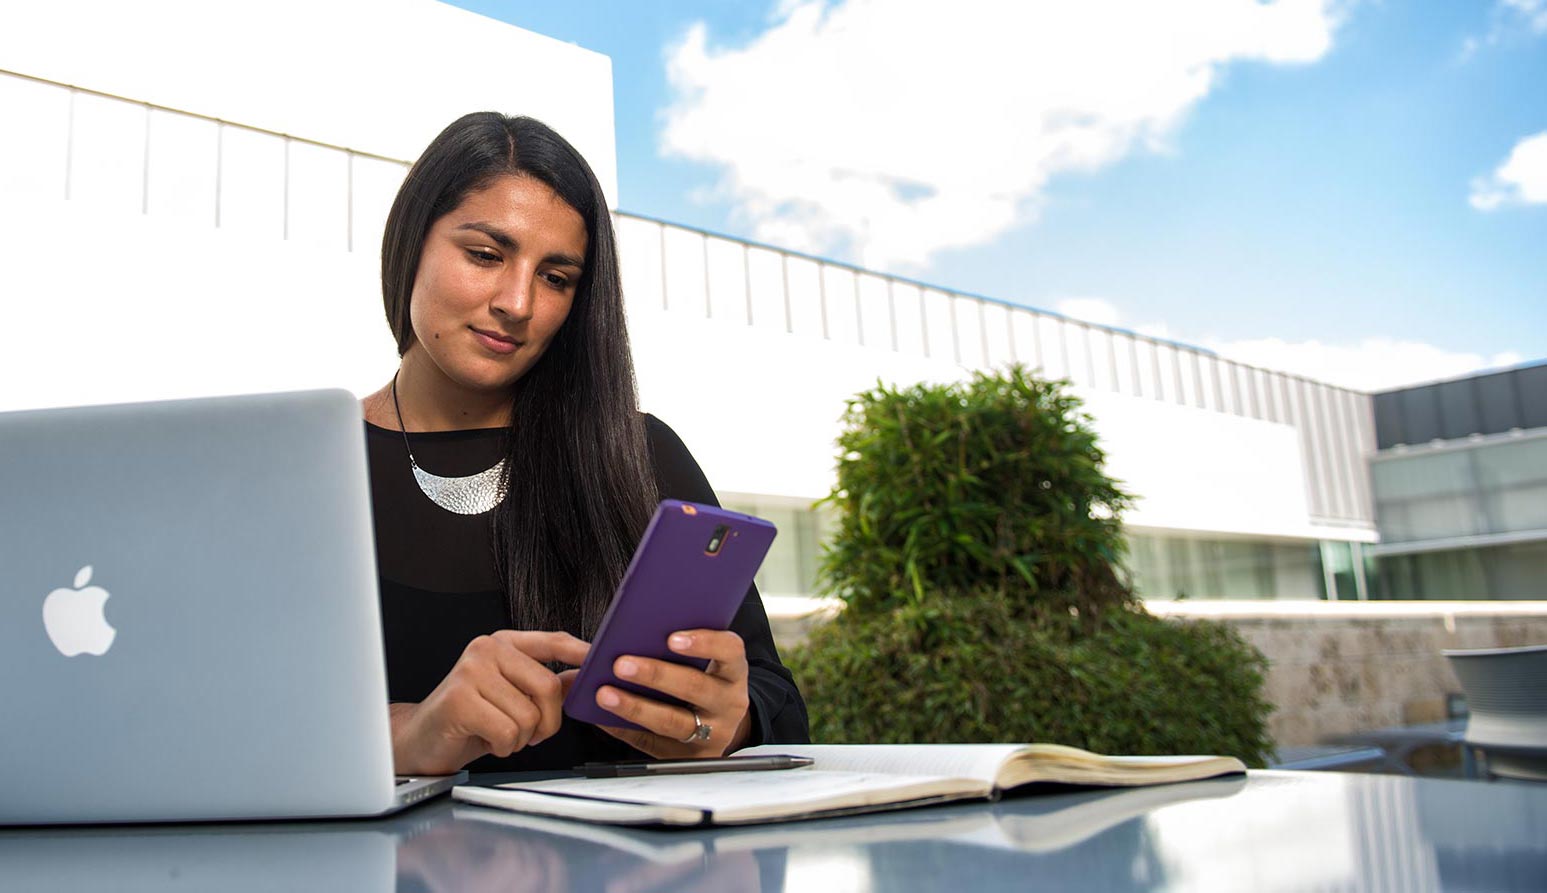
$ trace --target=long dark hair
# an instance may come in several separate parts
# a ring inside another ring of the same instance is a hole
[[[616,243],[611,218],[600,185],[583,157],[553,130],[535,119],[484,112],[465,115],[440,133],[410,170],[387,217],[382,252],[383,305],[402,356],[413,342],[409,304],[423,246],[432,224],[500,175],[528,175],[544,183],[584,218],[588,237],[585,264],[568,316],[541,359],[517,382],[505,445],[505,498],[493,514],[496,560],[506,591],[513,628],[563,630],[587,639],[594,633],[658,500],[637,393],[623,307]]]

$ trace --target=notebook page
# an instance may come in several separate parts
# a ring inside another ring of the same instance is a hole
[[[501,785],[504,789],[605,799],[635,803],[667,805],[713,811],[731,811],[753,807],[791,807],[850,800],[857,802],[881,802],[885,797],[876,798],[878,793],[919,783],[920,777],[852,772],[825,772],[806,769],[584,779],[557,779]]]
[[[549,778],[540,782],[511,782],[492,793],[516,792],[527,797],[543,794],[584,798],[579,803],[598,802],[672,809],[696,809],[734,820],[739,816],[784,816],[883,803],[905,802],[923,797],[986,797],[990,786],[951,778],[927,777],[920,775],[869,774],[865,772],[824,772],[817,769],[790,769],[772,772],[707,772],[690,775],[643,775],[621,778]]]
[[[1025,748],[1022,744],[828,745],[779,745],[756,746],[737,751],[737,755],[787,754],[811,757],[815,762],[813,767],[818,770],[970,778],[992,784],[1004,762]]]
[[[1111,756],[1103,757],[1103,761],[1116,765],[1129,766],[1137,768],[1176,766],[1221,759],[1219,757],[1203,755],[1147,755],[1145,756]]]

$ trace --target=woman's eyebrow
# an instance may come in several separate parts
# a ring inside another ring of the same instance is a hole
[[[469,230],[480,232],[486,235],[496,242],[500,247],[507,249],[516,249],[515,239],[502,230],[487,223],[479,222],[467,222],[456,227],[458,231]]]
[[[503,249],[514,250],[518,247],[516,240],[504,231],[490,224],[482,222],[469,222],[458,225],[456,229],[460,231],[468,230],[480,232],[487,236]],[[562,253],[551,253],[544,258],[544,263],[567,266],[583,269],[585,264],[582,259],[570,254]]]

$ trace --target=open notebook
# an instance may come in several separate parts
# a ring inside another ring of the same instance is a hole
[[[699,860],[716,853],[792,848],[808,844],[857,846],[912,841],[944,841],[1001,850],[1032,852],[1052,852],[1073,847],[1125,823],[1189,802],[1228,798],[1244,790],[1248,780],[1238,775],[1198,781],[1110,791],[1101,797],[1087,798],[1077,793],[1036,798],[1034,807],[1025,799],[973,808],[924,809],[895,812],[878,821],[875,816],[838,817],[812,823],[748,824],[719,829],[704,825],[697,829],[621,826],[567,820],[457,803],[452,813],[459,822],[472,821],[530,833],[574,840],[660,864]]]
[[[881,811],[970,799],[993,800],[1005,791],[1036,783],[1131,787],[1200,779],[1246,771],[1236,758],[1211,756],[1104,756],[1061,745],[955,744],[951,745],[763,745],[738,752],[747,755],[783,753],[811,757],[815,764],[805,769],[646,777],[547,780],[491,786],[461,785],[452,792],[459,801],[533,814],[613,824],[690,826],[748,824]]]

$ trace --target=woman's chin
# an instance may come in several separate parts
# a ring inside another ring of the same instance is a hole
[[[497,363],[484,360],[471,362],[437,364],[449,380],[465,390],[493,395],[498,394],[508,396],[513,390],[516,384],[526,373],[530,365],[526,362],[513,363],[509,362]]]

